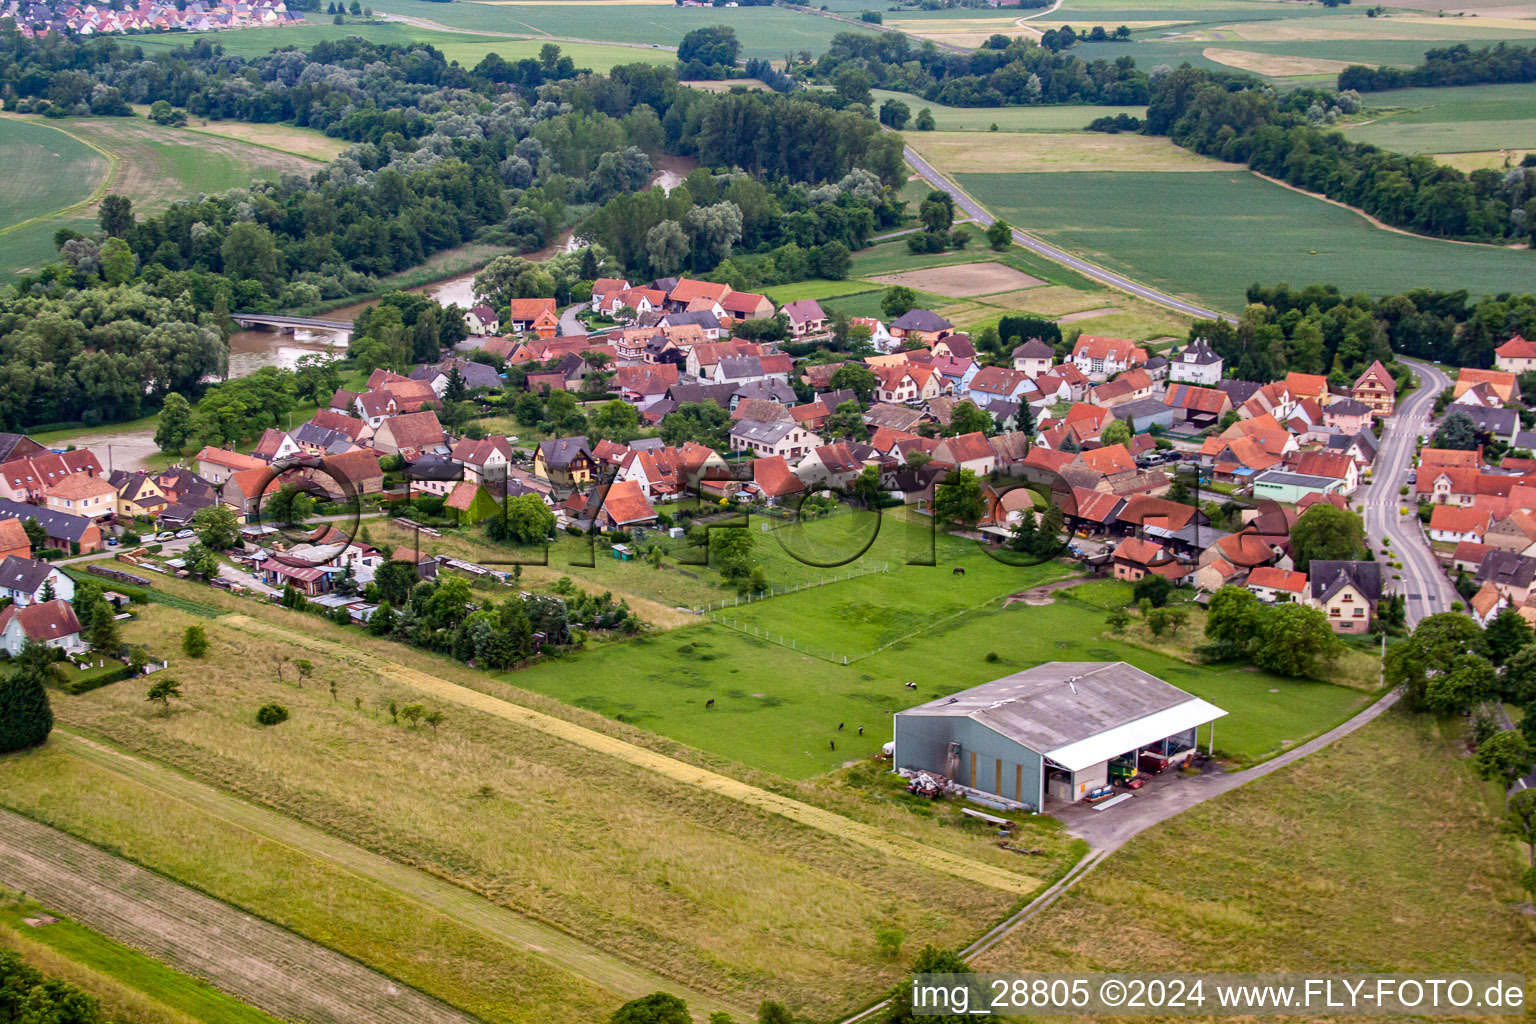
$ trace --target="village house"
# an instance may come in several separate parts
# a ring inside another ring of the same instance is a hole
[[[1533,580],[1536,580],[1536,558],[1509,551],[1493,549],[1487,552],[1477,570],[1475,578],[1478,583],[1492,583],[1516,606],[1524,605],[1529,598]]]
[[[826,331],[827,316],[818,303],[811,299],[795,300],[785,305],[782,310],[789,322],[791,334],[797,338],[820,334]]]
[[[1384,365],[1378,359],[1354,382],[1351,392],[1353,398],[1369,407],[1374,415],[1382,417],[1392,416],[1395,406],[1396,381]]]
[[[900,347],[900,341],[891,334],[884,322],[877,318],[869,317],[851,317],[850,322],[850,329],[854,327],[861,327],[867,329],[870,333],[869,341],[870,345],[876,353],[890,353]]]
[[[1149,574],[1160,575],[1175,583],[1182,581],[1190,572],[1190,567],[1180,561],[1162,544],[1135,537],[1128,537],[1117,544],[1112,557],[1115,578],[1133,583]]]
[[[1483,544],[1491,548],[1526,554],[1536,545],[1536,516],[1521,509],[1517,509],[1492,524],[1479,540]],[[1445,506],[1437,506],[1436,511]]]
[[[626,480],[613,482],[603,490],[601,508],[597,517],[598,525],[607,530],[631,530],[637,527],[655,525],[658,516],[636,480]]]
[[[1251,569],[1245,586],[1262,601],[1269,604],[1282,603],[1300,603],[1306,600],[1308,585],[1308,574],[1292,570],[1283,569],[1272,566],[1259,566]]]
[[[771,300],[761,294],[731,291],[718,302],[726,316],[736,322],[771,318],[774,314],[774,306]]]
[[[47,487],[44,493],[44,506],[52,510],[95,520],[107,519],[115,516],[117,507],[117,491],[106,479],[87,473],[70,475]]]
[[[595,463],[587,438],[582,435],[541,441],[536,449],[532,469],[535,476],[563,490],[583,487],[593,479]]]
[[[995,403],[1007,402],[1016,403],[1023,401],[1034,387],[1025,371],[1004,367],[987,366],[980,369],[971,377],[963,392],[963,397],[969,398],[978,408],[988,409]]]
[[[1464,541],[1483,542],[1485,534],[1491,524],[1492,517],[1488,511],[1443,504],[1437,504],[1433,508],[1428,528],[1430,540],[1455,544]]]
[[[1485,583],[1469,600],[1467,606],[1468,614],[1481,626],[1486,629],[1499,613],[1510,606],[1508,599],[1491,583]]]
[[[1164,403],[1175,411],[1175,418],[1192,430],[1202,430],[1216,425],[1225,414],[1232,409],[1230,397],[1223,391],[1186,384],[1176,384],[1170,383],[1164,398]]]
[[[103,535],[99,526],[93,519],[44,507],[20,503],[0,498],[0,520],[16,520],[19,525],[29,519],[35,519],[44,532],[48,546],[75,553],[88,554],[100,550],[103,545]],[[9,553],[15,549],[0,548],[0,553]]]
[[[848,442],[836,442],[815,447],[808,452],[795,468],[795,473],[810,491],[820,488],[844,489],[851,485],[863,470],[863,463],[855,456]]]
[[[434,412],[428,410],[389,417],[384,420],[376,430],[372,439],[373,449],[384,454],[401,454],[408,462],[426,454],[447,454],[449,450],[446,435]]]
[[[931,365],[908,363],[900,365],[878,368],[874,371],[879,379],[874,398],[879,402],[901,404],[916,404],[939,396],[941,392],[941,377]]]
[[[0,497],[18,501],[40,501],[48,488],[70,476],[78,474],[105,475],[95,455],[86,448],[59,453],[47,452],[13,459],[0,465]]]
[[[21,520],[16,518],[0,518],[0,559],[15,557],[28,558],[31,553],[31,544]]]
[[[974,432],[940,439],[933,449],[932,462],[970,471],[979,476],[986,476],[997,468],[997,454],[983,432]]]
[[[1079,370],[1091,379],[1104,380],[1133,367],[1143,364],[1148,358],[1146,351],[1131,340],[1083,335],[1076,342],[1070,359]]]
[[[54,599],[71,602],[75,595],[75,585],[72,578],[50,563],[11,553],[0,560],[0,598],[9,598],[14,605],[23,606]]]
[[[500,320],[493,308],[486,304],[478,304],[471,307],[464,315],[465,321],[471,335],[478,336],[487,336],[500,334]]]
[[[1381,563],[1372,561],[1335,561],[1313,560],[1309,568],[1310,603],[1324,611],[1330,626],[1336,633],[1362,634],[1369,631],[1382,591]]]
[[[893,338],[905,345],[910,344],[930,345],[953,330],[953,323],[929,310],[923,309],[911,309],[904,313],[890,324],[888,329]]]
[[[1167,379],[1171,382],[1182,382],[1212,388],[1221,380],[1223,369],[1223,358],[1213,350],[1205,339],[1197,338],[1172,355],[1168,364]]]
[[[1012,368],[1022,372],[1032,378],[1049,372],[1055,363],[1055,349],[1040,338],[1032,338],[1013,349],[1010,355]]]
[[[86,647],[80,638],[81,626],[70,603],[62,599],[25,605],[11,604],[0,610],[0,648],[12,657],[18,656],[28,641],[71,653],[82,651]]]
[[[1500,370],[1516,374],[1536,369],[1536,342],[1527,341],[1520,334],[1515,334],[1495,350],[1495,367]]]
[[[1500,370],[1488,370],[1466,367],[1459,371],[1453,389],[1453,400],[1460,399],[1470,391],[1483,385],[1487,386],[1477,404],[1490,406],[1489,395],[1496,403],[1496,407],[1520,401],[1521,397],[1517,376],[1513,373]]]
[[[246,470],[267,468],[266,464],[259,459],[240,453],[209,446],[202,449],[195,457],[197,465],[197,473],[213,485],[221,485],[236,472]]]
[[[758,493],[768,505],[774,505],[805,490],[804,482],[789,467],[785,459],[779,456],[768,456],[754,459],[751,463],[754,485]]]

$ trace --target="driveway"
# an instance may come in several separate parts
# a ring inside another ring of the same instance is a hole
[[[587,307],[583,304],[575,304],[564,310],[561,314],[559,322],[558,331],[561,336],[583,336],[589,333],[586,328],[576,317],[577,312]]]

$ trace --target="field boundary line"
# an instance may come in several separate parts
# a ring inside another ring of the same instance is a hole
[[[1248,168],[1249,172],[1262,180],[1307,197],[1347,211],[1361,218],[1374,228],[1403,236],[1430,241],[1492,249],[1517,248],[1513,246],[1426,235],[1390,225],[1358,208],[1318,193],[1313,192],[1279,179]]]
[[[715,997],[684,987],[682,982],[659,975],[591,945],[554,924],[511,908],[427,870],[404,864],[272,808],[265,807],[73,728],[61,727],[55,731],[70,754],[139,786],[143,786],[216,819],[306,856],[321,861],[372,884],[383,885],[399,895],[489,937],[545,959],[576,976],[628,999],[662,989],[675,991],[688,1002],[708,1012],[745,1009],[728,1006]]]
[[[235,613],[222,621],[246,632],[278,637],[293,644],[345,660],[366,664],[380,675],[452,703],[519,724],[694,787],[788,819],[873,851],[1003,891],[1028,894],[1037,888],[1042,880],[947,851],[688,763],[638,745],[345,645]]]
[[[0,229],[0,237],[33,224],[70,214],[100,201],[117,179],[119,168],[118,157],[98,144],[40,119],[9,114],[0,115],[24,123],[36,124],[58,132],[76,141],[99,154],[108,161],[108,170],[90,195],[84,199],[46,214],[42,214]]]
[[[326,165],[333,161],[319,159],[313,156],[266,143],[253,141],[236,136],[223,134],[187,124],[180,127],[187,131],[211,138],[221,139],[228,142],[232,142],[290,156],[320,165]]]

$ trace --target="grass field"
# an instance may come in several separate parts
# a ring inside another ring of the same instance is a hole
[[[1081,130],[1095,118],[1120,114],[1141,117],[1145,112],[1145,107],[1135,106],[1053,105],[994,107],[956,107],[930,102],[916,95],[885,90],[872,90],[872,95],[879,101],[895,99],[907,104],[914,115],[923,108],[928,108],[934,117],[939,132],[989,131],[992,124],[997,124],[999,132],[1049,132]],[[923,136],[912,130],[909,124],[906,134],[909,143],[918,140]]]
[[[1511,84],[1432,89],[1408,89],[1366,94],[1363,98],[1371,114],[1364,122],[1346,127],[1345,132],[1352,139],[1411,154],[1536,149],[1536,84]]]
[[[832,37],[840,31],[861,31],[858,25],[773,7],[707,8],[681,8],[671,5],[549,3],[508,5],[470,2],[425,5],[415,0],[382,0],[373,6],[374,12],[405,16],[456,29],[557,39],[563,38],[675,48],[689,31],[722,23],[734,28],[743,46],[741,56],[782,59],[787,52],[808,51],[814,55],[825,51]],[[631,61],[645,60],[644,49],[635,48]],[[663,51],[666,61],[674,59],[672,53]]]
[[[12,117],[0,118],[0,161],[8,170],[0,184],[0,235],[8,234],[34,218],[49,216],[87,201],[110,169],[106,158],[77,139],[44,123]]]
[[[94,224],[94,206],[85,203],[110,165],[110,179],[104,192],[129,196],[140,215],[162,210],[179,199],[246,186],[256,179],[275,179],[283,173],[307,173],[319,165],[294,147],[316,148],[321,135],[279,126],[243,126],[245,139],[193,129],[163,127],[135,118],[71,118],[56,124],[13,118],[0,119],[0,147],[10,139],[21,145],[15,155],[25,162],[29,155],[49,161],[47,170],[23,177],[7,176],[6,182],[29,183],[24,196],[10,198],[12,186],[0,184],[0,222],[27,209],[37,219],[6,236],[5,255],[0,261],[0,280],[10,279],[56,256],[51,237],[60,227]]]
[[[1525,865],[1524,850],[1498,831],[1499,796],[1472,776],[1459,742],[1465,727],[1459,720],[1441,726],[1393,710],[1326,749],[1181,814],[1129,842],[1062,899],[971,966],[981,971],[1183,971],[1418,972],[1438,970],[1521,971],[1530,962],[1531,918],[1522,914],[1518,874]]]
[[[404,24],[374,21],[353,23],[341,26],[317,23],[283,28],[254,28],[205,33],[178,33],[173,35],[136,37],[135,42],[146,47],[169,49],[188,45],[199,36],[206,36],[230,53],[250,59],[287,46],[308,49],[320,41],[356,35],[374,42],[398,44],[425,43],[434,46],[449,60],[471,68],[492,51],[510,60],[536,56],[546,40],[437,30]],[[580,66],[603,72],[620,63],[670,63],[676,59],[670,51],[646,47],[614,46],[583,42],[559,41],[560,48]],[[434,4],[430,12],[423,12],[421,5],[401,3],[402,12],[418,18],[436,17],[444,4]],[[513,25],[495,31],[524,36],[537,35],[534,31]],[[469,8],[468,2],[451,6]]]
[[[1476,295],[1528,289],[1536,265],[1529,252],[1424,239],[1374,227],[1358,214],[1275,185],[1248,173],[1167,174],[1165,173],[961,174],[957,179],[970,194],[998,216],[1044,238],[1153,285],[1230,311],[1242,308],[1245,289],[1254,282],[1304,284],[1329,281],[1347,292],[1395,293],[1411,288],[1468,289]]]
[[[875,951],[874,929],[893,922],[915,942],[959,943],[1009,907],[1017,895],[954,878],[698,788],[690,782],[578,747],[533,727],[452,704],[440,731],[393,725],[386,704],[421,699],[421,692],[366,669],[373,663],[313,651],[314,677],[303,687],[258,670],[290,642],[218,619],[205,624],[214,645],[208,660],[180,671],[185,695],[168,718],[151,711],[137,686],[114,686],[56,703],[59,719],[392,859],[426,868],[496,902],[560,927],[593,946],[747,1007],[770,995],[820,1017],[851,1009],[900,972]],[[378,886],[282,845],[213,823],[51,745],[30,756],[0,760],[1,800],[345,951],[490,1020],[594,1019],[590,1000],[603,997],[524,957],[494,973],[525,972],[528,989],[487,1007],[484,996],[500,982],[475,973],[487,944],[393,896],[377,906]],[[984,829],[944,828],[897,805],[870,802],[849,791],[780,781],[778,791],[820,803],[892,836],[1012,871],[1051,872],[1051,862],[1022,863],[992,846]],[[465,668],[304,617],[212,594],[258,618],[406,662],[518,699],[519,692]],[[158,605],[124,632],[160,646],[193,619]],[[290,707],[293,719],[278,729],[260,730],[250,719],[256,704],[275,699]],[[389,940],[389,929],[422,929],[429,922],[455,944]],[[1064,858],[1074,847],[1042,824],[1039,841]],[[441,959],[440,977],[423,976],[422,965]],[[566,678],[581,670],[580,659],[563,665]]]
[[[100,1000],[116,1024],[277,1024],[275,1019],[223,993],[203,981],[181,973],[65,918],[36,927],[26,923],[48,915],[48,909],[28,900],[13,897],[0,902],[0,948],[11,948],[43,973],[71,982]]]

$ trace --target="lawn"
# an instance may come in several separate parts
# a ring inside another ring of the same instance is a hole
[[[1528,289],[1536,266],[1528,252],[1426,239],[1375,228],[1360,215],[1260,179],[1249,172],[1188,174],[1082,172],[1053,174],[961,174],[957,179],[968,192],[995,214],[1043,238],[1156,287],[1229,311],[1242,309],[1246,287],[1255,282],[1334,283],[1344,292],[1395,293],[1416,287],[1450,290],[1466,288],[1476,295]]]
[[[1433,89],[1407,89],[1365,94],[1362,98],[1371,111],[1381,110],[1362,123],[1345,128],[1349,138],[1405,153],[1453,153],[1536,148],[1536,84],[1502,84]]]
[[[1460,742],[1466,725],[1459,719],[1440,724],[1393,710],[1316,754],[1189,810],[1131,840],[1065,896],[972,965],[980,971],[1243,971],[1350,972],[1520,971],[1528,964],[1533,929],[1518,882],[1526,851],[1498,832],[1499,796],[1473,777]]]
[[[47,909],[31,901],[13,898],[0,902],[0,947],[11,947],[41,971],[77,985],[103,1002],[112,1019],[122,1024],[201,1022],[205,1024],[277,1024],[275,1019],[231,997],[199,979],[184,974],[65,918],[36,928],[25,922],[47,914]]]
[[[34,218],[51,216],[88,200],[110,169],[106,158],[77,139],[49,124],[12,117],[0,118],[0,163],[8,170],[0,181],[0,235],[8,234]]]
[[[875,929],[893,923],[914,943],[962,944],[1015,904],[1018,894],[961,880],[626,761],[575,745],[530,725],[451,704],[440,730],[396,725],[387,707],[423,699],[421,691],[365,667],[376,662],[313,651],[310,682],[278,682],[274,655],[296,650],[282,639],[157,606],[124,631],[160,650],[189,623],[203,621],[213,646],[206,660],[178,669],[185,695],[166,718],[146,704],[138,687],[111,687],[55,703],[60,723],[85,730],[402,863],[416,865],[624,959],[747,1007],[772,996],[817,1019],[847,1013],[899,976],[902,964],[880,957]],[[0,800],[334,947],[492,1021],[600,1019],[615,1004],[606,994],[471,931],[349,871],[206,816],[50,746],[29,755],[0,759]],[[1004,869],[1047,875],[1065,863],[1020,860],[996,849],[986,830],[951,827],[847,790],[764,777],[780,793],[821,804],[880,830]],[[305,616],[215,593],[209,599],[252,615],[436,674],[652,744],[663,741],[488,679],[471,669]],[[255,706],[276,699],[293,715],[280,728],[260,729],[252,720]],[[1065,858],[1072,844],[1043,832],[1039,844]],[[566,679],[581,671],[579,659],[548,666]],[[672,633],[652,646],[677,644]]]
[[[800,778],[833,768],[846,758],[872,755],[890,736],[889,713],[1049,660],[1126,660],[1232,712],[1218,727],[1218,749],[1244,763],[1261,760],[1338,723],[1370,699],[1366,694],[1325,683],[1284,679],[1237,666],[1199,666],[1104,634],[1104,612],[1069,600],[1038,607],[989,601],[1045,579],[1042,569],[1022,570],[994,563],[954,538],[941,538],[936,566],[903,566],[892,571],[723,610],[711,622],[646,641],[606,646],[563,663],[541,665],[506,677],[508,681],[741,762]],[[917,692],[903,688],[907,680],[918,682]]]

